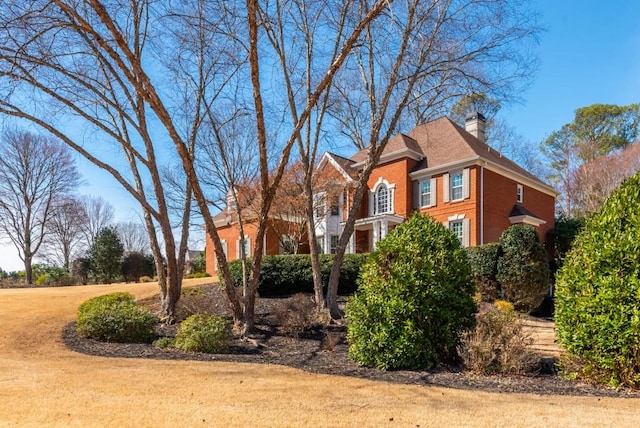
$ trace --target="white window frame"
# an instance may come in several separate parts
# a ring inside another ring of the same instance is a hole
[[[469,168],[465,168],[461,170],[457,170],[444,174],[443,177],[444,202],[458,202],[470,198],[470,177]],[[460,186],[461,187],[461,194],[459,198],[454,198],[454,189],[458,189],[459,185],[454,187],[453,182],[453,176],[457,176],[460,174],[462,182]]]
[[[316,219],[320,219],[325,218],[326,214],[326,192],[320,192],[313,195],[314,205],[314,215]]]
[[[221,242],[221,244],[223,248],[223,252],[226,258],[228,259],[228,248],[226,240],[222,239]],[[217,273],[218,269],[218,260],[214,250],[214,269]]]
[[[325,236],[323,235],[317,235],[316,238],[316,245],[319,251],[317,251],[321,254],[325,254]]]
[[[523,194],[524,192],[523,185],[519,184],[517,184],[516,194],[516,198],[518,203],[523,203]]]
[[[419,193],[420,191],[419,199],[420,201],[419,206],[424,208],[427,207],[431,207],[436,206],[437,200],[437,183],[435,178],[431,178],[424,181],[419,182]],[[423,186],[426,184],[430,185],[429,186],[429,192],[425,194]],[[428,195],[430,200],[425,201],[425,196]]]
[[[252,254],[251,253],[251,240],[249,237],[245,236],[245,256],[249,258]],[[237,259],[241,259],[240,247],[241,243],[241,238],[237,238],[239,239],[236,242],[236,257]]]
[[[461,224],[461,229],[462,235],[457,235],[460,242],[463,247],[470,247],[470,219],[463,214],[457,214],[449,217],[447,222],[445,222],[445,227],[453,232],[452,226],[456,224]]]
[[[394,212],[394,204],[395,184],[391,184],[386,180],[380,177],[376,183],[371,193],[370,215],[390,214]],[[382,186],[386,186],[386,209],[383,211],[378,208],[380,208],[379,193],[383,188]]]
[[[329,238],[329,253],[331,254],[335,254],[336,252],[339,240],[339,236],[337,235],[330,235]]]

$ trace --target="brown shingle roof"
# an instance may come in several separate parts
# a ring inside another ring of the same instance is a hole
[[[418,153],[421,153],[421,149],[417,141],[413,138],[407,135],[401,133],[390,139],[384,149],[382,155],[388,154],[407,149],[411,150]],[[368,153],[368,149],[364,149],[359,151],[350,158],[354,163],[362,162],[366,160]]]
[[[547,187],[550,186],[541,180],[472,135],[447,117],[442,117],[418,126],[406,134],[400,134],[391,139],[385,148],[383,154],[387,154],[407,148],[422,154],[426,157],[417,164],[413,171],[417,171],[422,169],[438,167],[468,159],[479,157],[518,174]],[[361,150],[351,157],[351,161],[356,162],[365,161],[367,154],[367,150]]]

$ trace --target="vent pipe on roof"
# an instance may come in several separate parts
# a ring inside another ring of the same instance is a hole
[[[485,136],[485,125],[486,119],[481,113],[477,112],[473,112],[468,115],[465,120],[465,128],[467,132],[468,132],[484,143],[486,139]]]

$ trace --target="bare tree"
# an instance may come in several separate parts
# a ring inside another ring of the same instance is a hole
[[[621,150],[597,158],[584,163],[574,170],[569,178],[573,182],[572,191],[572,197],[573,201],[572,212],[576,217],[585,217],[598,211],[604,202],[624,180],[640,171],[640,143],[636,142]]]
[[[80,201],[81,201],[82,209],[86,216],[86,222],[83,227],[83,231],[85,239],[86,251],[91,246],[95,238],[102,229],[112,226],[114,218],[114,209],[112,205],[100,196],[83,196]]]
[[[150,243],[148,234],[144,223],[140,222],[120,222],[115,225],[115,230],[123,246],[123,249],[125,254],[134,252],[144,254],[150,254]]]
[[[70,271],[72,261],[82,253],[87,248],[85,240],[84,228],[88,222],[88,217],[81,202],[77,199],[73,197],[65,197],[54,200],[53,205],[52,214],[47,224],[46,231],[46,235],[43,244],[42,253],[39,257],[56,266],[61,266]]]
[[[32,122],[60,139],[96,166],[108,172],[140,203],[157,266],[162,304],[162,318],[169,323],[175,319],[175,306],[180,296],[184,254],[179,249],[186,246],[189,232],[179,233],[175,239],[158,161],[165,147],[156,140],[167,140],[174,143],[185,162],[190,162],[195,134],[189,131],[197,126],[198,118],[194,117],[190,128],[182,133],[171,119],[170,108],[180,109],[178,103],[168,95],[163,96],[152,82],[151,74],[164,85],[166,64],[152,54],[162,46],[175,47],[180,41],[161,31],[174,19],[163,10],[153,8],[162,4],[145,0],[128,2],[110,1],[37,0],[26,2],[4,1],[0,6],[0,112]],[[72,133],[67,124],[70,117],[83,124],[89,132],[82,134]],[[185,209],[183,226],[188,228],[190,211]],[[185,206],[191,206],[191,192],[184,193]]]
[[[483,2],[433,1],[414,0],[391,5],[391,10],[366,29],[362,42],[341,72],[335,86],[336,103],[332,104],[332,115],[339,123],[342,131],[356,147],[366,149],[366,159],[359,176],[357,188],[351,193],[353,202],[338,243],[327,294],[327,304],[333,316],[341,316],[336,299],[340,269],[370,175],[387,143],[400,124],[408,127],[411,117],[429,118],[448,110],[451,100],[468,93],[484,93],[491,97],[504,98],[513,93],[515,84],[524,82],[533,69],[534,63],[527,50],[539,30],[533,12],[521,2],[501,0]]]
[[[19,130],[7,130],[3,136],[3,145],[0,149],[0,230],[15,246],[25,267],[25,283],[32,284],[32,261],[40,249],[46,236],[47,226],[54,213],[55,199],[62,197],[77,187],[80,177],[71,154],[67,147],[55,139]]]

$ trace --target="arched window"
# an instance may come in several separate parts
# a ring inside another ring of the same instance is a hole
[[[390,205],[389,200],[389,196],[390,192],[385,184],[380,184],[376,192],[376,207],[375,205],[376,210],[375,214],[383,214],[389,212]]]

